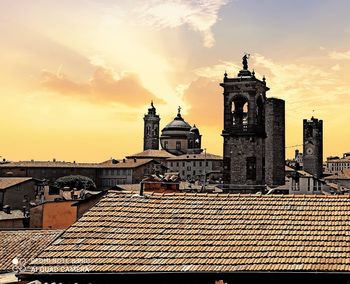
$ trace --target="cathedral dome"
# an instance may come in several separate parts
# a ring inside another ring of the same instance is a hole
[[[179,111],[176,117],[162,129],[162,136],[165,137],[165,136],[170,137],[175,137],[180,136],[178,137],[184,136],[182,137],[187,136],[191,128],[191,125],[184,120],[181,115],[180,110]]]
[[[191,125],[185,121],[182,117],[180,112],[181,108],[179,107],[177,116],[169,123],[162,129],[162,133],[160,137],[160,141],[162,148],[175,155],[180,155],[186,153],[188,148],[188,139],[191,128]]]

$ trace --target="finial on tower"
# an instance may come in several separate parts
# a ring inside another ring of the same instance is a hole
[[[225,69],[224,77],[227,78],[228,75]]]
[[[154,107],[153,102],[153,100],[151,100],[151,107]]]
[[[178,115],[181,116],[181,106],[179,106],[178,109]]]
[[[245,53],[242,59],[243,70],[248,70],[248,60],[250,56],[250,54],[246,53]]]

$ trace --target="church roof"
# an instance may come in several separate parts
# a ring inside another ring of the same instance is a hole
[[[184,120],[181,115],[181,108],[179,107],[177,116],[168,124],[163,128],[162,132],[174,130],[176,130],[188,131],[192,128],[191,125]]]
[[[39,271],[74,272],[83,265],[91,272],[121,273],[174,272],[182,273],[195,272],[212,273],[253,271],[258,272],[350,272],[349,254],[350,250],[350,196],[256,195],[216,194],[193,194],[183,193],[134,195],[136,194],[111,191],[103,198],[35,259],[27,268],[35,267]]]
[[[188,130],[188,132],[191,128],[190,124],[185,121],[181,116],[178,115],[174,118],[175,119],[168,124],[167,124],[163,130],[178,129]]]

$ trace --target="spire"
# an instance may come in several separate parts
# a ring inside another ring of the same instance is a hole
[[[178,108],[178,112],[176,118],[175,116],[175,120],[183,120],[182,116],[181,115],[181,109],[182,109],[180,105]]]
[[[148,109],[148,114],[151,115],[156,115],[156,108],[154,107],[153,100],[151,100],[151,105]]]

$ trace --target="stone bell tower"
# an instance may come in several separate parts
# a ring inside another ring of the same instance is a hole
[[[153,100],[151,103],[150,109],[149,107],[148,112],[149,113],[144,116],[144,150],[152,149],[155,150],[159,150],[159,123],[160,119],[159,115],[156,114],[156,109],[153,104]]]
[[[228,78],[226,72],[223,81],[220,85],[224,88],[224,127],[222,134],[224,141],[224,145],[223,154],[224,158],[223,165],[223,174],[224,190],[239,190],[242,192],[251,192],[264,191],[265,187],[265,140],[266,136],[265,125],[265,115],[266,93],[269,89],[266,85],[265,78],[260,80],[255,77],[255,72],[248,71],[248,61],[249,55],[245,54],[243,58],[243,68],[235,78]]]

